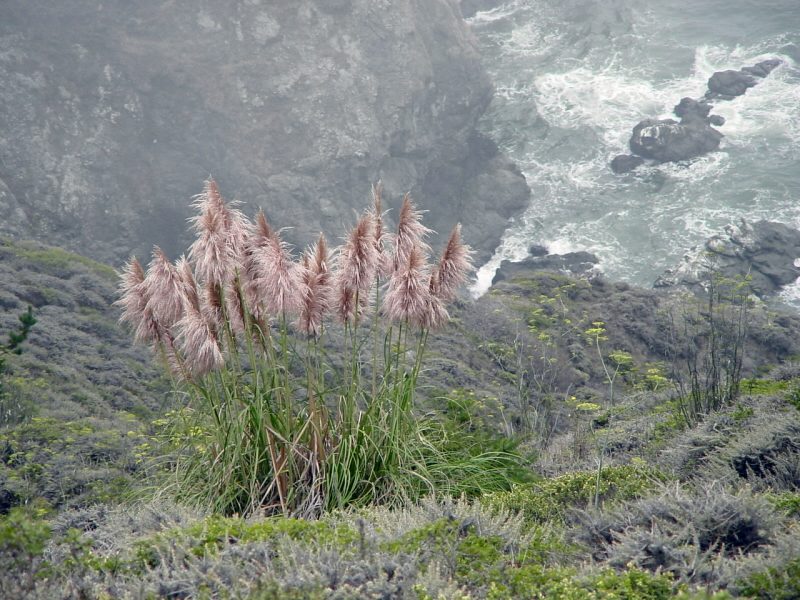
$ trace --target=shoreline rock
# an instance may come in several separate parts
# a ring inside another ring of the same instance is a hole
[[[634,170],[648,159],[660,163],[688,160],[714,151],[719,147],[723,134],[713,127],[724,125],[725,119],[719,115],[710,115],[714,106],[708,102],[716,100],[729,100],[746,92],[749,88],[754,86],[782,63],[780,59],[769,59],[737,71],[731,70],[716,72],[708,79],[708,91],[698,100],[686,96],[674,107],[673,112],[681,120],[667,119],[644,119],[634,127],[629,143],[632,154],[622,154],[615,157],[609,165],[615,174],[623,174]]]
[[[535,271],[547,271],[576,277],[591,278],[596,275],[596,268],[600,261],[598,257],[590,252],[582,251],[559,254],[550,254],[544,246],[533,245],[529,250],[530,256],[518,262],[503,261],[497,271],[492,281],[492,286],[504,280],[510,280],[519,275]]]
[[[760,221],[751,224],[742,218],[740,225],[728,225],[723,232],[712,237],[700,248],[694,247],[676,267],[668,270],[653,283],[655,288],[682,286],[697,291],[702,290],[707,277],[708,267],[711,263],[715,271],[727,278],[750,276],[753,292],[762,299],[775,294],[784,286],[793,283],[800,275],[800,267],[797,263],[800,256],[800,231],[778,222]]]

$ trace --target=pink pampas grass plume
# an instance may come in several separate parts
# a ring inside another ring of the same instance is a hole
[[[384,229],[382,203],[382,199],[383,187],[380,181],[372,185],[373,206],[371,210],[374,226],[374,244],[378,255],[377,268],[377,275],[383,277],[389,276],[392,271],[392,259],[386,251],[386,242],[391,240],[391,235]]]
[[[340,322],[346,323],[361,317],[365,311],[368,305],[368,293],[360,293],[356,290],[343,286],[338,286],[334,303],[335,313]]]
[[[394,241],[394,251],[393,270],[404,268],[408,263],[409,256],[414,248],[419,249],[423,254],[430,251],[430,247],[423,239],[432,231],[421,223],[422,212],[417,210],[408,192],[404,197],[398,217],[398,226]]]
[[[177,326],[179,334],[177,340],[185,358],[184,365],[193,376],[200,377],[215,369],[221,368],[224,364],[224,357],[215,334],[206,318],[189,304],[183,317]]]
[[[176,268],[181,277],[184,301],[184,306],[188,305],[196,311],[200,312],[200,300],[194,275],[191,265],[183,254],[178,260],[176,264]]]
[[[375,279],[379,256],[375,245],[374,230],[375,226],[373,214],[368,212],[361,216],[340,249],[338,257],[338,285],[354,290],[366,292],[372,285]]]
[[[425,315],[421,324],[422,327],[435,330],[443,327],[450,319],[449,314],[445,306],[445,301],[438,295],[439,289],[438,277],[436,272],[432,272],[429,282],[428,306]]]
[[[203,282],[222,285],[232,277],[236,264],[235,245],[237,240],[231,240],[230,232],[234,219],[226,206],[216,183],[212,178],[205,182],[204,191],[195,198],[194,206],[200,211],[199,215],[190,219],[197,236],[189,250],[189,259],[195,266],[196,277]]]
[[[120,276],[120,283],[118,289],[120,298],[115,303],[123,310],[119,322],[127,322],[135,330],[143,316],[147,301],[144,286],[145,273],[140,263],[136,257],[132,257],[130,261],[126,264]]]
[[[399,265],[389,281],[383,303],[383,309],[388,318],[396,322],[408,322],[415,325],[424,326],[429,316],[427,312],[430,304],[429,275],[422,252],[419,247],[414,247],[409,250],[406,262]]]
[[[461,241],[461,224],[459,223],[453,228],[436,269],[435,275],[432,279],[432,291],[436,297],[445,302],[449,302],[456,298],[458,290],[467,280],[468,274],[472,271],[473,267],[470,248]]]
[[[240,266],[247,238],[252,230],[253,226],[245,214],[229,205],[225,207],[224,215],[225,221],[225,226],[228,233],[228,244],[230,253],[238,268]],[[231,203],[232,206],[237,203]]]
[[[148,269],[145,280],[147,287],[147,297],[146,310],[150,311],[154,319],[165,329],[172,327],[182,317],[184,300],[184,288],[182,279],[176,268],[168,259],[164,252],[156,245],[153,250],[153,257]]]
[[[242,294],[242,287],[238,276],[224,290],[226,316],[234,333],[243,333],[245,330],[245,325],[246,317]]]
[[[211,283],[207,283],[201,296],[201,314],[213,332],[216,337],[224,330],[225,322],[223,308],[223,289],[218,285]]]
[[[152,310],[148,308],[149,286],[143,269],[137,258],[133,257],[123,270],[119,287],[120,299],[114,303],[122,308],[121,322],[127,322],[133,330],[135,342],[143,343],[159,342],[162,338],[164,331],[153,315]]]
[[[246,297],[251,310],[258,319],[270,315],[281,315],[298,310],[307,292],[302,280],[303,273],[302,266],[293,262],[288,246],[280,237],[279,233],[270,227],[263,212],[257,214],[255,229],[246,244],[245,257],[245,282]]]
[[[304,283],[307,289],[307,293],[301,306],[298,323],[299,329],[310,336],[319,337],[322,332],[324,315],[330,310],[332,288],[331,283],[331,276],[328,265],[328,253],[327,244],[324,235],[320,234],[318,241],[303,257],[303,271]]]

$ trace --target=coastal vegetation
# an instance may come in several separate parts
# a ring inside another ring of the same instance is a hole
[[[196,240],[187,257],[172,263],[157,249],[147,270],[131,260],[119,281],[101,265],[32,243],[0,245],[10,286],[0,296],[6,314],[0,326],[18,341],[5,357],[4,398],[6,414],[0,435],[0,596],[19,598],[631,598],[793,598],[798,590],[800,503],[800,375],[797,318],[753,299],[744,280],[709,279],[714,296],[656,292],[547,272],[518,273],[477,301],[466,301],[455,292],[469,271],[469,253],[455,228],[435,262],[429,260],[428,233],[409,197],[398,212],[394,233],[388,234],[379,189],[338,250],[329,251],[322,237],[297,260],[262,213],[252,223],[209,182],[197,200]],[[132,345],[115,321],[121,316],[142,344]]]

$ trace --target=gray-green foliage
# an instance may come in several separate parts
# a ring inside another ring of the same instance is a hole
[[[717,583],[718,569],[715,563],[721,556],[734,561],[740,556],[763,552],[778,539],[780,518],[765,499],[746,489],[733,493],[720,484],[713,482],[692,487],[676,483],[665,486],[661,493],[629,503],[616,510],[605,513],[587,512],[582,515],[581,526],[576,533],[577,539],[586,544],[597,559],[605,561],[617,568],[633,565],[647,570],[671,572],[681,581],[699,583]]]
[[[20,324],[19,329],[9,332],[7,343],[0,345],[0,425],[11,422],[15,416],[15,412],[21,412],[21,404],[11,397],[6,387],[6,362],[9,355],[18,355],[22,353],[22,344],[27,338],[31,329],[36,323],[36,319],[33,315],[32,307],[28,306],[27,311],[22,313],[19,317]]]
[[[5,400],[0,402],[0,514],[19,504],[42,498],[56,506],[117,499],[127,493],[136,469],[134,452],[140,441],[126,432],[143,430],[142,420],[149,417],[163,405],[167,389],[160,380],[146,349],[134,347],[117,323],[118,312],[108,307],[115,297],[117,277],[112,268],[79,256],[32,242],[18,242],[2,239],[0,243],[0,332],[19,331],[19,315],[30,305],[38,323],[29,329],[22,354],[9,357],[4,378]]]

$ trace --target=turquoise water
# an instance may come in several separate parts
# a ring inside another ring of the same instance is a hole
[[[501,259],[523,259],[530,244],[543,244],[556,253],[585,249],[600,256],[601,270],[611,278],[649,286],[664,269],[675,265],[693,247],[739,218],[778,220],[800,228],[800,0],[565,0],[512,0],[495,10],[479,13],[469,21],[480,44],[485,65],[496,82],[497,94],[481,126],[521,167],[533,191],[530,208],[510,225],[492,260],[480,270],[476,292],[487,287]],[[708,78],[715,70],[740,68],[776,56],[786,63],[741,98],[717,104],[714,112],[727,120],[719,129],[726,136],[719,151],[686,163],[641,168],[631,175],[615,176],[607,166],[612,157],[626,151],[632,127],[643,118],[669,117],[673,106],[684,96],[701,97]],[[785,292],[787,299],[800,298],[799,284]]]

